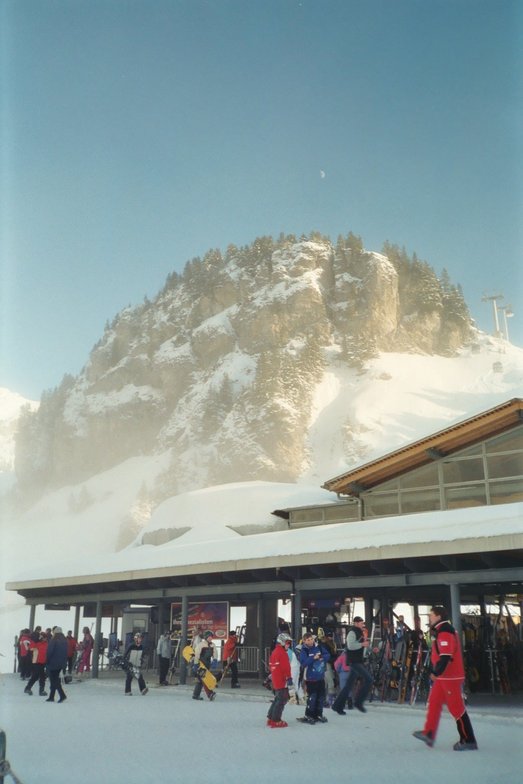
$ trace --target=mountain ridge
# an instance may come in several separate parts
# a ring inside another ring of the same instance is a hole
[[[20,423],[15,460],[20,491],[35,494],[85,479],[133,456],[171,450],[172,462],[163,492],[171,495],[194,487],[240,480],[296,481],[307,458],[307,433],[316,386],[333,356],[355,373],[362,372],[368,360],[384,351],[409,351],[452,356],[465,344],[475,342],[475,332],[460,292],[444,274],[439,280],[429,265],[389,245],[388,256],[364,250],[360,239],[351,234],[334,244],[320,234],[298,240],[292,237],[259,238],[248,248],[229,247],[224,257],[216,250],[188,263],[182,275],[172,274],[155,300],[124,310],[109,324],[78,377],[66,377],[57,389],[43,396],[38,414],[25,414]]]

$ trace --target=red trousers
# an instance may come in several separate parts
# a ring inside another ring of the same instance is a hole
[[[423,732],[426,734],[430,732],[433,739],[436,736],[443,706],[446,704],[450,713],[456,721],[467,711],[463,700],[462,689],[464,678],[450,680],[440,679],[435,680],[432,684],[428,704],[428,708]]]

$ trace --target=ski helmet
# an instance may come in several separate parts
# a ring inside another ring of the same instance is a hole
[[[277,643],[283,645],[284,645],[288,642],[292,642],[292,639],[288,633],[282,632],[277,637]]]

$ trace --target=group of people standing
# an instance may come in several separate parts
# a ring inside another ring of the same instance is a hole
[[[90,671],[90,658],[94,642],[88,626],[83,628],[83,641],[79,644],[71,631],[67,631],[67,637],[63,633],[61,627],[57,626],[43,630],[41,626],[36,626],[33,632],[29,629],[23,629],[20,633],[18,640],[18,669],[21,679],[27,682],[23,692],[29,696],[33,695],[33,686],[38,682],[39,690],[38,695],[48,697],[47,702],[54,702],[56,693],[59,697],[58,702],[63,702],[66,698],[62,685],[61,676],[71,676],[78,655],[80,655],[77,672]],[[50,690],[49,695],[45,689],[47,677],[49,681]]]
[[[431,608],[429,616],[433,644],[431,648],[431,681],[432,685],[424,728],[412,734],[430,747],[434,746],[443,706],[447,705],[449,711],[456,721],[459,738],[452,748],[457,751],[477,750],[478,746],[463,698],[464,668],[459,636],[450,622],[447,609],[441,605],[436,605]],[[274,697],[267,714],[267,727],[282,728],[289,726],[282,718],[284,708],[295,688],[291,670],[293,651],[298,656],[302,671],[304,687],[307,695],[305,713],[298,721],[311,725],[328,722],[323,713],[326,703],[326,677],[328,662],[332,663],[333,653],[327,639],[316,639],[310,631],[303,636],[301,647],[294,649],[291,635],[281,631],[276,640],[276,644],[269,661]],[[364,663],[364,652],[370,645],[365,632],[365,621],[357,615],[347,630],[346,647],[334,662],[340,675],[340,691],[331,706],[333,711],[339,715],[346,715],[345,707],[353,694],[353,707],[360,712],[366,713],[365,703],[374,680]]]

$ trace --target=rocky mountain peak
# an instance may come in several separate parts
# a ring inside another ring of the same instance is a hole
[[[155,299],[121,311],[107,327],[78,378],[66,377],[57,389],[43,396],[39,412],[22,417],[17,445],[17,473],[21,487],[55,487],[80,480],[135,455],[171,450],[171,467],[164,477],[164,495],[223,482],[257,479],[295,481],[307,459],[307,435],[314,390],[332,359],[360,373],[368,359],[381,351],[407,351],[450,355],[472,337],[470,318],[458,288],[439,280],[429,265],[390,245],[386,254],[365,251],[359,239],[351,234],[333,244],[328,238],[314,234],[300,239],[290,236],[260,238],[248,247],[229,246],[224,254],[215,250],[189,262],[181,275],[173,273]]]

